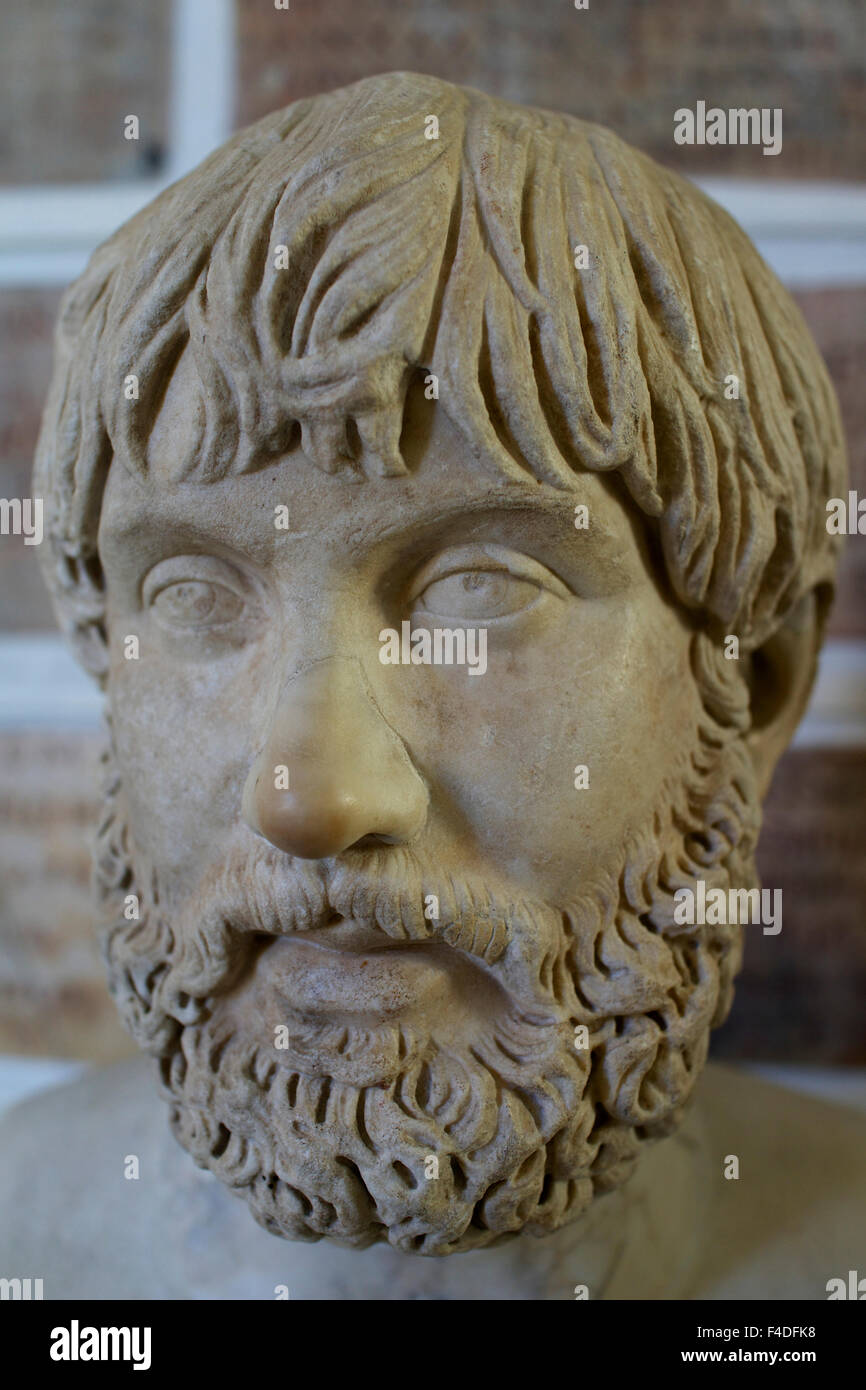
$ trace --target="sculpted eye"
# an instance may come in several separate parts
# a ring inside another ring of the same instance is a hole
[[[503,569],[465,569],[432,581],[417,597],[414,606],[432,614],[468,622],[492,620],[525,610],[538,600],[541,594],[540,586],[526,579],[518,577]]]
[[[180,580],[166,585],[155,594],[151,601],[152,607],[161,620],[175,627],[210,627],[231,622],[239,615],[243,607],[243,602],[240,596],[224,585],[213,581],[196,579],[192,580]]]

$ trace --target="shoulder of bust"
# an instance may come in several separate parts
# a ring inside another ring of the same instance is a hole
[[[825,1299],[828,1281],[862,1266],[866,1239],[866,1115],[851,1107],[819,1099],[726,1066],[710,1065],[700,1083],[698,1102],[706,1137],[707,1187],[710,1197],[701,1285],[694,1297],[763,1299],[772,1298]]]
[[[159,1099],[150,1059],[138,1058],[109,1067],[93,1069],[80,1079],[32,1097],[12,1107],[0,1121],[0,1276],[45,1279],[45,1297],[63,1297],[76,1288],[76,1270],[98,1249],[101,1253],[125,1231],[132,1243],[143,1233],[136,1230],[136,1209],[145,1205],[134,1191],[140,1184],[128,1179],[136,1166],[145,1173],[156,1171],[173,1140],[167,1130],[166,1108]]]

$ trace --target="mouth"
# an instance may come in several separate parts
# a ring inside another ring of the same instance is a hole
[[[262,950],[257,971],[270,1012],[285,1018],[289,1013],[308,1017],[323,1014],[383,1021],[409,1015],[435,1002],[441,1004],[454,987],[455,968],[461,972],[452,950],[437,944],[394,941],[376,929],[345,919],[330,926],[273,940]]]
[[[252,965],[243,993],[251,995],[257,1015],[271,1027],[295,1019],[312,1023],[316,1018],[352,1020],[365,1026],[430,1018],[430,1011],[472,1011],[484,1003],[498,1011],[502,1004],[501,988],[489,980],[485,970],[441,939],[412,940],[392,937],[380,928],[330,910],[324,921],[300,931],[257,934]]]
[[[505,959],[515,936],[519,940],[528,905],[508,887],[495,892],[483,882],[460,878],[442,869],[398,883],[392,873],[377,875],[354,868],[302,873],[293,866],[266,858],[240,862],[231,854],[218,884],[203,880],[201,891],[189,904],[193,930],[202,913],[215,930],[250,937],[303,938],[347,951],[376,950],[390,945],[443,944],[487,967],[497,966]],[[529,931],[537,935],[537,924],[530,913]]]
[[[400,935],[369,920],[342,914],[329,904],[317,914],[310,913],[301,927],[284,921],[268,931],[260,911],[258,929],[251,930],[244,972],[219,1004],[223,1029],[258,1037],[274,1049],[274,1060],[280,1068],[312,1075],[327,1074],[354,1084],[385,1084],[427,1047],[471,1048],[516,1017],[523,1023],[549,1027],[559,1022],[545,1000],[527,1009],[527,999],[520,1005],[507,983],[490,972],[488,961],[450,942],[451,930]],[[477,935],[478,921],[473,918],[471,928]]]
[[[298,940],[310,945],[319,946],[329,951],[346,952],[354,954],[364,954],[384,950],[406,948],[411,943],[387,936],[380,928],[363,924],[351,918],[345,918],[335,910],[329,914],[328,919],[324,924],[299,933],[285,934],[283,940]]]

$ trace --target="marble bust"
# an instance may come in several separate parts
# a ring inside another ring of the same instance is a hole
[[[111,989],[126,1026],[151,1062],[101,1074],[9,1117],[0,1149],[34,1174],[33,1136],[75,1132],[93,1195],[48,1202],[67,1213],[69,1264],[101,1249],[95,1212],[115,1212],[130,1296],[273,1296],[227,1270],[290,1271],[311,1296],[415,1295],[464,1296],[479,1267],[506,1296],[570,1297],[584,1275],[591,1296],[691,1290],[698,1214],[725,1199],[724,1159],[748,1146],[732,1115],[766,1116],[772,1090],[723,1072],[702,1083],[716,1118],[691,1105],[713,1030],[727,1015],[745,934],[762,930],[760,918],[677,910],[696,885],[734,905],[760,902],[754,858],[763,794],[807,702],[832,592],[838,540],[825,529],[825,500],[844,491],[845,461],[837,408],[824,367],[793,302],[733,220],[697,189],[593,124],[398,72],[291,105],[241,132],[104,243],[64,299],[35,473],[47,527],[41,553],[62,629],[106,695],[105,807],[95,851],[99,922]],[[798,1125],[849,1154],[866,1130],[830,1108],[775,1098],[801,1162],[797,1201],[808,1179]],[[633,1247],[657,1252],[616,1273],[608,1255],[647,1201],[656,1213]],[[14,1218],[16,1259],[37,1259],[39,1216]],[[816,1298],[848,1249],[831,1235]],[[156,1070],[174,1140],[140,1077]],[[22,1210],[9,1160],[0,1201]],[[140,1187],[120,1179],[129,1152],[141,1157]],[[145,1272],[148,1224],[159,1273]],[[789,1258],[769,1257],[785,1291]],[[204,1264],[225,1257],[222,1283]]]

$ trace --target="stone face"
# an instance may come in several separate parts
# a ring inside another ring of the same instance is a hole
[[[61,622],[85,667],[105,686],[111,723],[95,871],[109,981],[127,1028],[159,1064],[176,1137],[277,1235],[442,1256],[568,1225],[631,1175],[644,1147],[676,1130],[731,997],[743,921],[679,916],[683,893],[753,891],[761,800],[808,698],[841,542],[825,529],[825,501],[847,486],[840,420],[829,379],[796,307],[734,223],[698,191],[595,125],[506,103],[423,76],[396,72],[277,112],[235,138],[108,241],[63,300],[54,374],[39,445],[35,487],[46,499],[43,563]]]
[[[866,978],[862,923],[864,812],[862,793],[866,756],[861,749],[790,749],[782,758],[767,799],[757,859],[762,882],[783,888],[785,930],[777,937],[749,934],[732,1010],[723,1028],[713,1035],[712,1052],[730,1062],[759,1060],[826,1065],[860,1064],[866,1056],[866,1025],[861,1004]],[[0,735],[0,851],[2,967],[0,971],[0,1036],[4,1053],[113,1061],[127,1055],[133,1044],[118,1022],[107,991],[93,933],[89,846],[98,813],[96,768],[98,738],[88,733],[30,731]]]
[[[60,294],[58,290],[8,289],[0,290],[0,496],[29,496],[32,457],[38,434],[39,418],[50,379],[52,330]],[[816,291],[798,291],[794,297],[826,363],[839,402],[849,454],[850,486],[866,497],[866,399],[860,388],[859,365],[866,351],[866,287],[847,287]],[[50,630],[54,624],[34,547],[25,546],[21,537],[9,536],[0,548],[0,626],[10,631]],[[837,597],[829,620],[828,635],[855,639],[866,635],[866,613],[859,597],[866,582],[864,548],[853,538],[846,543],[839,564]]]

